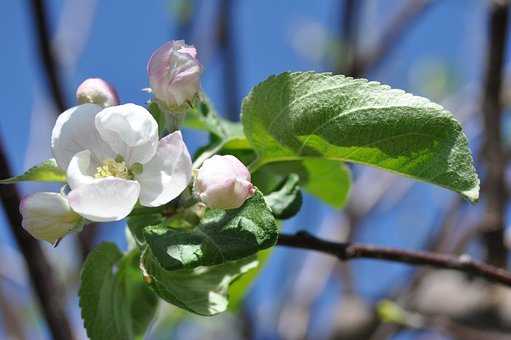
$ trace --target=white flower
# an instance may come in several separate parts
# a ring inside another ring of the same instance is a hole
[[[76,97],[79,104],[90,103],[98,104],[103,107],[107,107],[112,106],[119,105],[119,99],[116,91],[109,83],[102,79],[98,78],[88,78],[79,85],[76,92]]]
[[[232,209],[240,207],[245,201],[255,193],[255,189],[251,182],[251,178],[249,170],[235,157],[231,155],[222,156],[216,155],[205,161],[199,170],[195,183],[195,190],[201,201],[211,208]]]
[[[150,84],[152,92],[158,101],[164,104],[171,109],[175,109],[194,97],[199,92],[200,86],[200,82],[201,66],[197,58],[197,50],[192,46],[188,45],[182,40],[176,41],[169,41],[155,51],[148,62],[147,69]]]
[[[20,212],[22,216],[22,225],[25,230],[31,234],[34,238],[47,241],[53,245],[61,238],[70,232],[81,227],[83,225],[81,216],[76,213],[71,209],[67,200],[64,196],[59,193],[45,192],[38,192],[23,199],[20,205]]]
[[[156,121],[146,109],[138,105],[130,104],[109,107],[104,109],[94,104],[83,104],[67,110],[59,116],[52,133],[52,151],[58,165],[67,171],[68,183],[71,189],[68,197],[71,208],[80,215],[92,221],[116,221],[125,218],[132,210],[138,200],[142,206],[153,207],[163,205],[175,198],[186,188],[191,178],[191,158],[179,130],[158,141],[158,127]]]

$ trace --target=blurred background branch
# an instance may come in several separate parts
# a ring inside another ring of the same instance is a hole
[[[21,225],[21,217],[19,213],[20,199],[20,195],[15,185],[4,185],[0,187],[0,196],[4,210],[9,222],[10,229],[16,241],[18,248],[23,256],[30,280],[40,304],[42,314],[46,321],[54,339],[61,340],[72,340],[74,338],[67,315],[64,298],[64,290],[59,282],[56,274],[47,259],[38,241],[36,240],[23,229]],[[0,144],[0,178],[8,178],[12,176],[6,155],[2,144]]]
[[[52,42],[50,25],[49,25],[46,5],[44,0],[30,0],[30,10],[33,21],[34,36],[37,38],[37,51],[44,75],[48,83],[52,100],[55,106],[55,115],[57,116],[70,107],[65,94],[62,77],[61,65],[58,59],[58,53],[56,53]],[[94,244],[98,229],[98,223],[90,223],[78,236],[78,247],[83,262],[91,250]]]
[[[507,163],[502,136],[502,99],[504,75],[504,63],[506,50],[509,9],[509,1],[490,1],[488,19],[488,29],[487,33],[488,47],[484,73],[482,100],[482,107],[484,134],[483,154],[486,173],[482,188],[486,198],[486,208],[482,222],[481,231],[487,254],[487,262],[493,265],[505,268],[507,261],[507,251],[504,240],[505,216],[508,196],[505,175]]]

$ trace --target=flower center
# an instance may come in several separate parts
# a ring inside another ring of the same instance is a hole
[[[126,179],[132,179],[132,175],[123,160],[106,159],[102,164],[102,165],[96,168],[96,173],[95,178],[116,177]]]

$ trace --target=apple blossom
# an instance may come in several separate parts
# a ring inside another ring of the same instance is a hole
[[[25,230],[31,234],[34,238],[47,241],[53,245],[61,238],[70,232],[83,226],[83,218],[71,209],[67,199],[61,193],[45,192],[38,192],[22,199],[20,206],[20,212],[22,216],[22,225]]]
[[[206,160],[205,160],[198,172],[195,184],[195,191],[201,201],[211,208],[232,209],[240,207],[245,201],[255,193],[255,189],[251,182],[251,176],[249,171],[242,162],[232,155],[226,155],[224,156],[216,155]]]
[[[200,82],[201,66],[197,58],[197,52],[194,46],[184,44],[184,40],[168,41],[155,51],[148,62],[147,69],[151,90],[158,102],[163,104],[168,109],[172,111],[193,98],[200,91]]]
[[[79,85],[76,92],[76,97],[79,104],[89,103],[93,103],[105,107],[119,105],[119,99],[116,91],[109,83],[102,79],[98,78],[88,78]]]
[[[83,104],[67,110],[59,116],[52,133],[52,151],[58,165],[66,170],[68,183],[71,190],[68,195],[70,207],[79,214],[89,220],[99,222],[120,220],[126,217],[132,210],[137,201],[143,206],[154,207],[165,204],[177,197],[188,185],[191,178],[191,158],[179,130],[159,140],[157,123],[148,111],[143,107],[133,104],[114,106],[103,109],[95,104]]]

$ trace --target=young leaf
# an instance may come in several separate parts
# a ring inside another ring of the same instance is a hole
[[[280,185],[278,189],[264,197],[273,214],[278,219],[287,219],[292,217],[298,213],[302,204],[302,196],[299,185],[299,176],[296,174],[290,174]]]
[[[141,267],[143,268],[146,279],[159,297],[170,303],[194,313],[202,315],[209,316],[225,311],[228,304],[228,290],[231,283],[244,273],[256,267],[258,263],[255,255],[233,261],[228,261],[221,264],[207,267],[203,266],[190,269],[185,269],[170,271],[164,269],[150,251],[145,251],[142,257]]]
[[[164,268],[168,270],[173,270],[215,265],[249,256],[260,250],[273,246],[277,240],[278,228],[276,222],[261,193],[257,191],[254,196],[248,199],[241,208],[228,210],[214,209],[208,209],[199,224],[194,229],[176,229],[168,227],[165,223],[144,228],[144,237],[152,252]]]
[[[185,119],[183,123],[184,127],[192,128],[207,131],[213,136],[212,141],[213,145],[221,144],[223,146],[227,146],[234,149],[250,147],[244,135],[241,123],[227,120],[221,117],[213,110],[208,102],[203,102],[198,109],[196,108],[188,111]]]
[[[242,121],[247,138],[258,154],[259,158],[252,168],[256,169],[270,162],[316,158],[349,161],[377,167],[419,180],[432,183],[460,193],[472,201],[477,201],[479,193],[479,180],[475,171],[466,138],[460,125],[448,111],[424,98],[415,96],[376,82],[323,73],[306,72],[302,73],[285,73],[271,77],[255,87],[245,99],[242,106]]]
[[[21,175],[5,179],[0,179],[0,184],[9,184],[16,183],[22,181],[28,181],[51,182],[66,182],[66,175],[65,171],[59,168],[56,163],[55,159],[50,159],[31,168]]]
[[[157,299],[153,292],[143,283],[142,274],[138,267],[140,255],[140,251],[134,251],[124,256],[113,243],[102,243],[93,250],[86,260],[81,273],[81,283],[79,293],[81,313],[88,335],[91,340],[101,339],[133,339],[144,334],[146,329],[153,317],[156,310]]]
[[[264,192],[270,192],[274,190],[278,183],[284,179],[289,173],[296,173],[299,177],[299,184],[303,190],[321,199],[328,204],[337,209],[342,208],[347,202],[351,186],[351,173],[344,163],[335,160],[321,159],[305,159],[297,161],[287,161],[270,163],[262,167],[253,174],[253,183]]]

